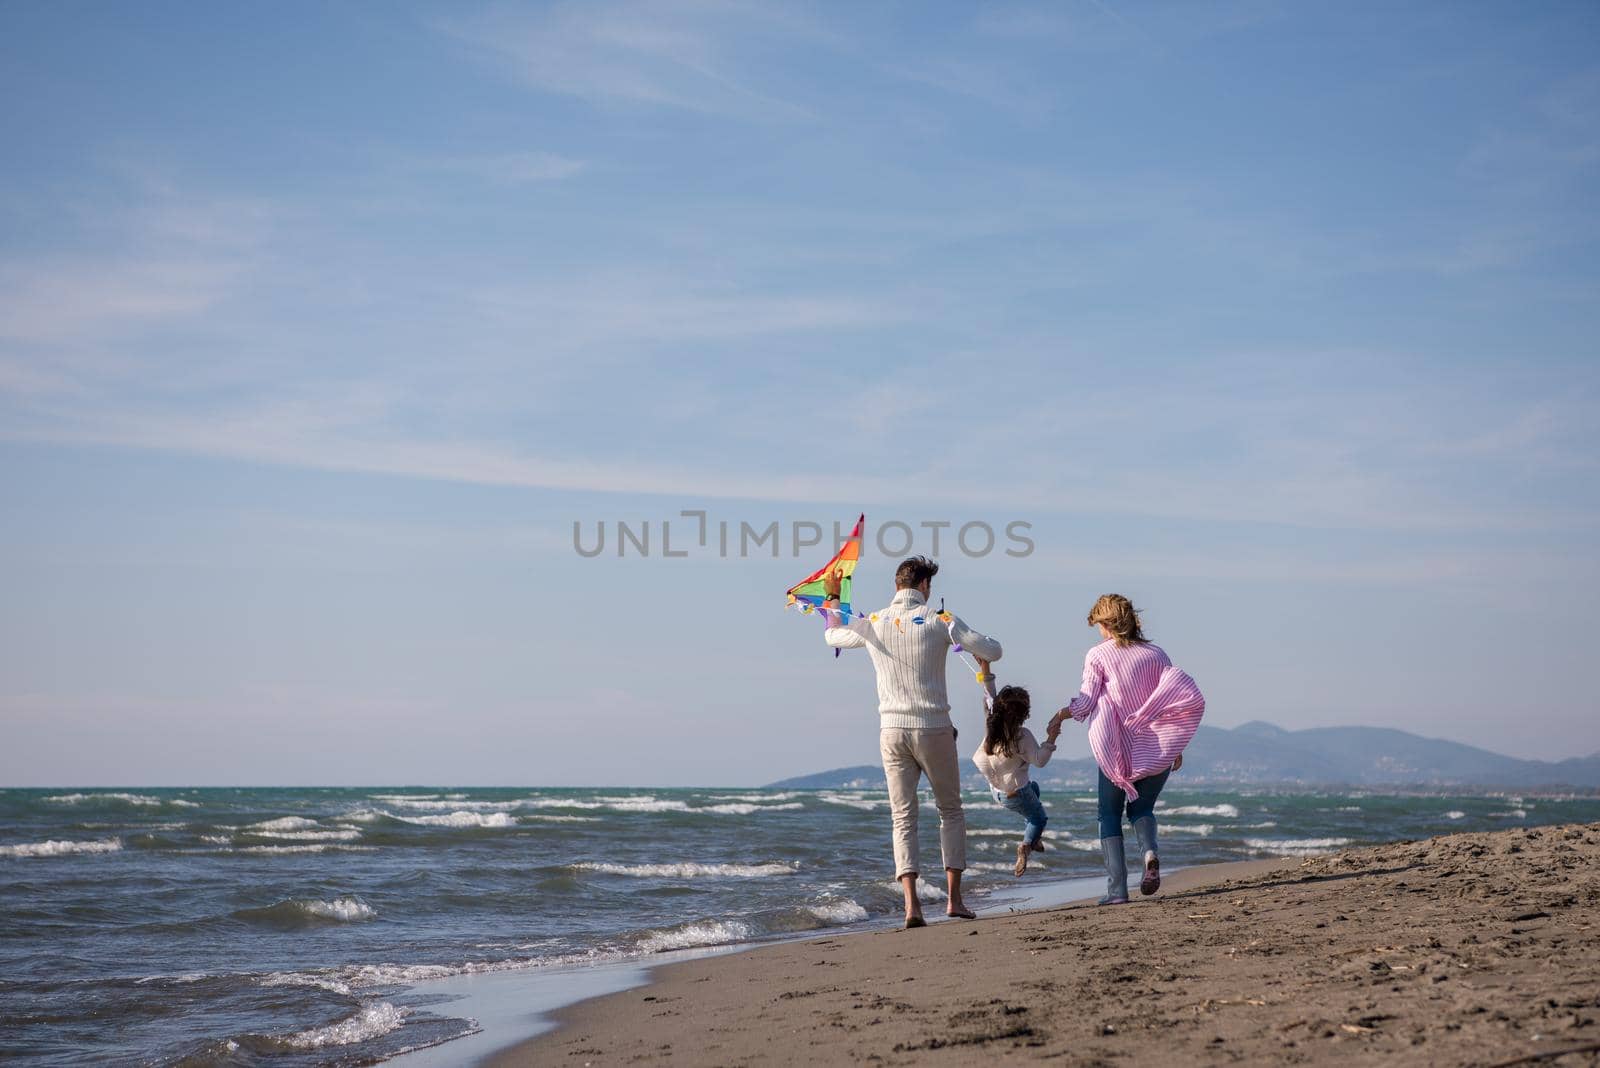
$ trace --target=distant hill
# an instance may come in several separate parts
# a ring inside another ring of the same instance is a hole
[[[1600,788],[1600,753],[1554,762],[1523,760],[1455,742],[1425,738],[1396,729],[1365,727],[1325,727],[1291,731],[1258,720],[1232,729],[1201,726],[1185,755],[1183,778],[1186,785],[1312,787],[1316,786],[1592,789]],[[878,765],[860,765],[784,780],[772,786],[793,789],[883,788],[883,771]],[[1092,759],[1055,761],[1034,776],[1043,783],[1076,786],[1094,782],[1097,773]],[[982,783],[973,773],[972,784]]]

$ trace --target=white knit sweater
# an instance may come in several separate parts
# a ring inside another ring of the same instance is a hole
[[[876,621],[858,615],[849,624],[825,629],[826,644],[838,648],[867,648],[876,670],[881,728],[927,729],[951,726],[946,683],[946,663],[952,644],[959,644],[977,658],[996,662],[1003,655],[1000,643],[977,632],[953,615],[948,625],[939,620],[916,589],[900,589],[888,607],[876,613]]]

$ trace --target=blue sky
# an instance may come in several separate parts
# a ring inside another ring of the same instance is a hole
[[[1094,595],[1116,589],[1145,606],[1150,631],[1206,688],[1210,723],[1385,724],[1546,759],[1600,750],[1590,672],[1598,583],[1600,12],[1592,4],[1157,4],[1087,0],[1035,6],[694,4],[0,5],[0,588],[0,782],[31,783],[751,783],[874,758],[876,721],[866,660],[828,658],[816,623],[781,612],[782,591],[826,555],[580,558],[572,524],[663,522],[690,508],[733,522],[892,520],[923,522],[1030,522],[1033,554],[968,558],[946,546],[936,594],[1008,646],[1003,672],[1051,708],[1074,693]],[[870,551],[859,572],[864,599],[888,600],[892,562]],[[977,733],[976,692],[952,669],[957,721]]]

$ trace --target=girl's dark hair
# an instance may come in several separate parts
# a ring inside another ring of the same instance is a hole
[[[1009,685],[1000,689],[992,701],[986,720],[986,734],[983,745],[984,752],[989,755],[1011,756],[1017,753],[1019,746],[1019,735],[1022,724],[1030,715],[1030,699],[1027,689]]]

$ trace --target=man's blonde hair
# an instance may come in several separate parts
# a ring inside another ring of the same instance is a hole
[[[1148,642],[1142,632],[1139,613],[1128,598],[1119,594],[1105,594],[1098,598],[1088,615],[1088,623],[1104,625],[1111,633],[1118,646],[1125,647],[1131,644]]]

